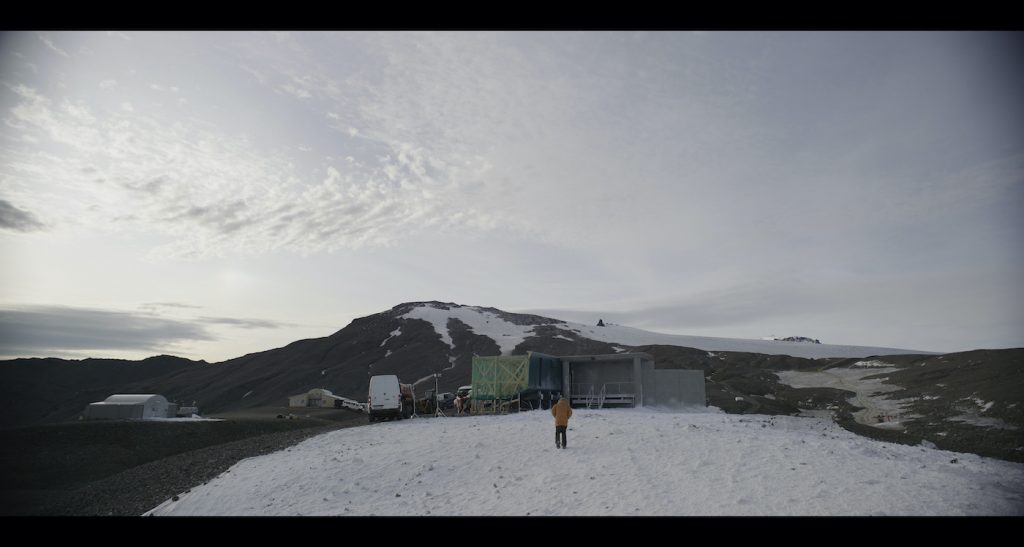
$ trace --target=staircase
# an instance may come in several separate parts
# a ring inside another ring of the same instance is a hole
[[[596,384],[574,384],[570,401],[575,406],[581,406],[591,409],[603,408],[607,404],[621,406],[635,407],[635,396],[632,383],[607,383],[602,385],[598,391]]]
[[[592,388],[587,403],[587,408],[593,409],[597,409],[602,407],[604,403],[606,395],[606,385],[602,385],[600,392],[595,396]]]
[[[592,384],[573,384],[572,387],[570,399],[570,404],[573,406],[585,406],[589,408],[591,398],[593,397],[594,387]]]

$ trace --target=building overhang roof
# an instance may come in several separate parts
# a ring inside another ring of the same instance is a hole
[[[557,357],[564,362],[580,362],[603,361],[612,361],[631,360],[638,357],[645,360],[654,360],[652,355],[645,353],[620,353],[616,354],[579,355]]]

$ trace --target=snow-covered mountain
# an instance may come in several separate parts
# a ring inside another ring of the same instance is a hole
[[[710,351],[728,351],[812,358],[861,358],[875,355],[928,354],[932,352],[894,348],[808,343],[811,339],[751,339],[742,339],[665,334],[619,325],[595,326],[542,317],[510,314],[495,309],[436,302],[423,302],[406,305],[410,309],[399,317],[405,319],[419,319],[429,322],[446,343],[454,349],[449,331],[452,318],[466,325],[476,334],[490,338],[498,344],[503,354],[513,353],[527,338],[539,335],[538,328],[546,335],[571,341],[579,337],[620,346],[671,345]]]
[[[684,368],[712,368],[706,361],[715,352],[738,352],[779,357],[771,361],[784,368],[798,365],[780,363],[790,358],[842,358],[923,353],[902,349],[704,337],[664,334],[618,325],[588,325],[535,315],[511,313],[493,308],[432,301],[403,303],[388,310],[357,319],[329,337],[297,341],[288,345],[213,364],[169,357],[151,358],[141,362],[108,360],[19,359],[0,363],[0,425],[19,425],[75,419],[84,406],[117,392],[160,393],[174,400],[197,401],[206,412],[280,404],[286,397],[322,386],[343,397],[364,401],[368,377],[374,374],[397,374],[405,382],[415,382],[441,371],[440,389],[450,392],[470,381],[473,355],[522,354],[532,350],[557,355],[613,353],[654,345],[701,350],[674,365]],[[727,402],[718,401],[728,410],[732,410]]]

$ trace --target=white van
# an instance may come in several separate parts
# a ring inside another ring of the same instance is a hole
[[[377,375],[370,378],[367,408],[370,422],[387,418],[396,418],[401,419],[403,415],[403,407],[401,399],[401,389],[399,380],[396,375]]]

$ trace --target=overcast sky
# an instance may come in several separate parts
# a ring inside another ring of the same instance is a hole
[[[333,333],[353,320],[408,301],[439,300],[594,322],[599,319],[660,332],[728,337],[807,336],[829,343],[947,351],[1024,346],[1024,47],[1020,33],[913,32],[48,32],[0,33],[0,356],[143,357],[160,353],[217,361]]]

